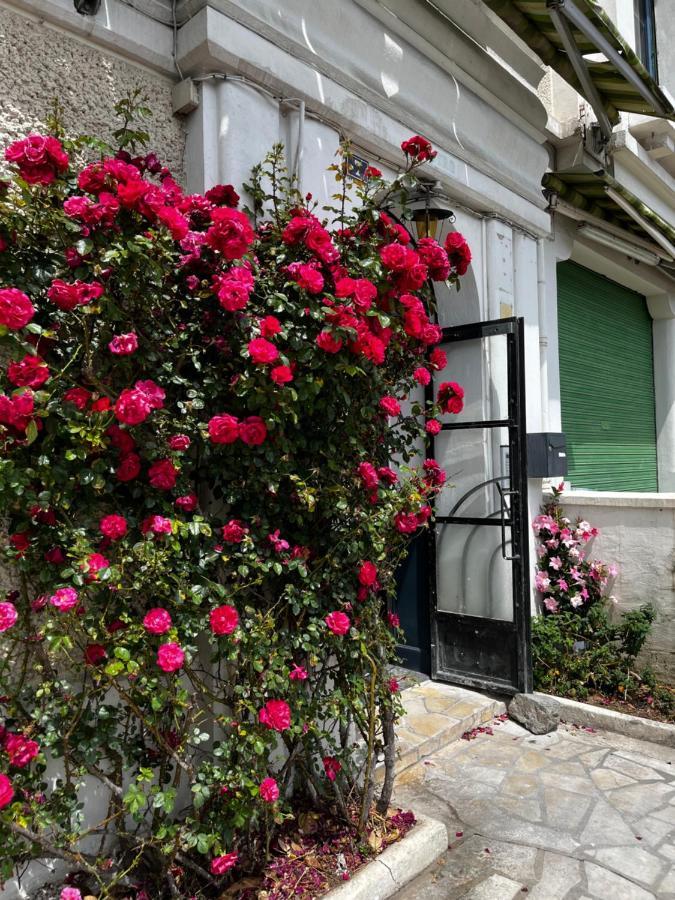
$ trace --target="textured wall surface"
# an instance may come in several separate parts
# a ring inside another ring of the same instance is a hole
[[[184,136],[182,124],[171,113],[171,82],[160,75],[100,50],[36,20],[0,7],[0,145],[3,149],[10,141],[42,126],[56,96],[64,108],[65,129],[74,134],[83,132],[107,138],[114,127],[113,104],[130,90],[140,86],[154,114],[147,128],[151,135],[151,146],[182,182],[184,173]]]
[[[638,607],[648,601],[657,608],[657,618],[641,658],[643,663],[648,664],[668,682],[675,683],[675,495],[618,494],[578,497],[570,493],[563,503],[566,513],[573,521],[578,517],[582,517],[600,529],[600,535],[593,543],[590,555],[604,562],[616,564],[620,569],[611,593],[616,597],[618,612]]]

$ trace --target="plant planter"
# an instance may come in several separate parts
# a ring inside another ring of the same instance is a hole
[[[425,870],[448,850],[448,837],[445,825],[440,821],[418,815],[416,824],[401,841],[387,848],[384,852],[361,868],[347,881],[323,895],[324,900],[383,900],[393,895]]]

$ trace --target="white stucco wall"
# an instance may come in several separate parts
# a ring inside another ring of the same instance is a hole
[[[170,79],[71,36],[39,19],[0,6],[0,147],[4,150],[8,143],[32,130],[43,128],[54,98],[58,98],[64,109],[66,131],[74,134],[84,132],[108,139],[115,126],[113,105],[130,90],[141,88],[154,115],[146,125],[151,137],[151,147],[181,181],[184,175],[184,136],[182,123],[172,115]]]
[[[619,493],[599,495],[578,491],[564,498],[563,507],[571,520],[581,517],[600,529],[600,534],[592,545],[591,556],[609,564],[615,563],[620,569],[611,593],[617,598],[617,612],[636,608],[645,603],[652,603],[657,611],[657,618],[641,658],[642,663],[649,666],[671,683],[675,682],[675,494],[661,494]]]

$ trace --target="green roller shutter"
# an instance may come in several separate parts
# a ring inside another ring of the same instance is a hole
[[[658,491],[657,470],[652,336],[652,322],[644,297],[574,263],[564,262],[557,266],[560,379],[562,426],[567,438],[569,479],[573,487],[605,491]]]

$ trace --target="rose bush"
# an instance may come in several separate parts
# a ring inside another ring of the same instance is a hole
[[[397,639],[397,617],[385,615],[397,568],[411,536],[427,523],[444,475],[436,464],[393,472],[389,460],[407,462],[441,415],[461,409],[460,385],[446,381],[440,404],[415,402],[403,413],[400,400],[446,367],[428,277],[456,281],[468,258],[456,236],[446,249],[429,240],[417,251],[406,229],[378,204],[402,205],[418,164],[434,154],[421,137],[405,143],[405,172],[388,186],[374,168],[348,213],[346,167],[337,164],[338,204],[322,217],[286,176],[280,147],[252,172],[252,213],[241,210],[233,187],[220,185],[201,195],[186,195],[153,154],[131,156],[141,135],[126,127],[118,132],[124,148],[79,166],[73,160],[101,144],[32,135],[7,149],[12,175],[0,198],[0,338],[7,361],[0,400],[0,501],[6,516],[5,556],[17,586],[0,604],[3,654],[0,669],[0,838],[4,846],[0,874],[5,879],[36,857],[61,857],[72,867],[76,884],[97,896],[219,896],[227,881],[261,865],[277,827],[306,804],[365,821],[374,797],[373,763],[383,751],[387,770],[379,805],[385,809],[392,789],[397,683],[387,675]],[[81,800],[95,785],[108,799],[100,822],[84,821]],[[44,777],[50,760],[58,765],[58,777]]]

